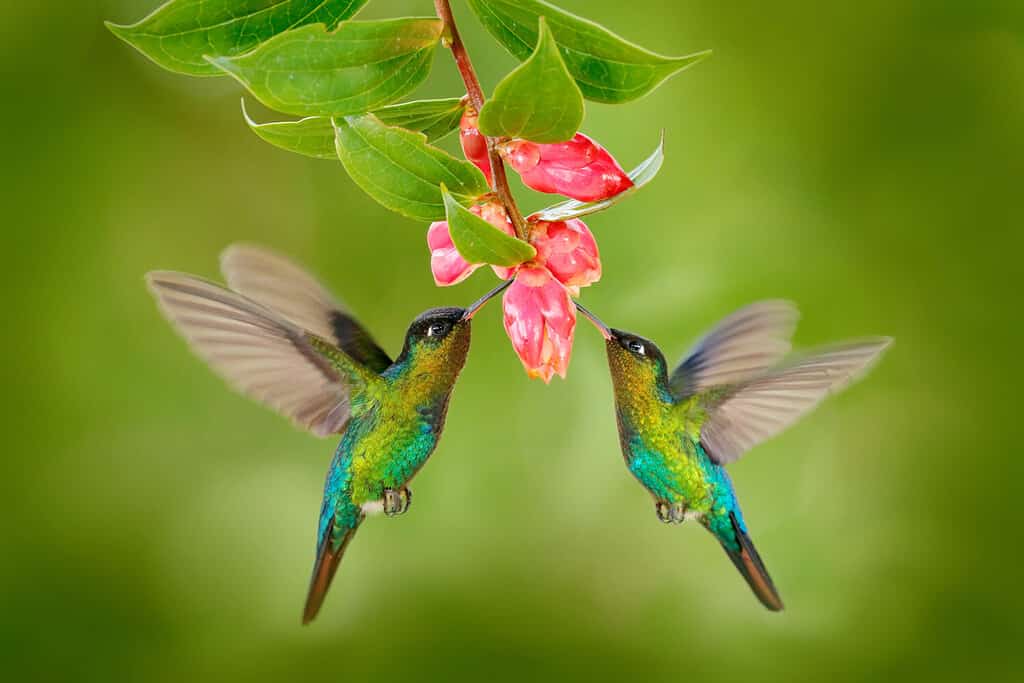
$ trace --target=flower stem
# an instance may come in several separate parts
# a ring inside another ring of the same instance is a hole
[[[470,105],[479,113],[485,101],[483,92],[468,54],[459,34],[450,5],[449,0],[434,0],[437,16],[443,21],[445,42],[451,51],[455,62],[466,88]],[[524,240],[528,237],[527,225],[516,203],[509,186],[504,164],[497,146],[502,141],[497,138],[485,136],[492,175],[492,187],[508,214],[518,237]]]

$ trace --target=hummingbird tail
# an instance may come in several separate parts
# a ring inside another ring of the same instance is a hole
[[[316,558],[302,620],[303,625],[309,624],[317,615],[321,607],[332,580],[348,545],[354,536],[363,517],[359,517],[354,526],[348,529],[338,545],[331,542],[331,529],[329,528]]]
[[[784,606],[771,578],[749,536],[740,526],[734,513],[730,513],[730,519],[739,547],[736,551],[720,540],[724,549],[736,567],[761,603],[768,609],[772,611],[781,611]]]

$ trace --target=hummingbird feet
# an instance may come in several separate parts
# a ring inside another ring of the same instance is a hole
[[[686,520],[687,504],[680,502],[674,503],[670,503],[666,501],[658,501],[656,504],[656,514],[660,522],[671,524],[679,524]]]
[[[409,508],[411,504],[412,494],[411,490],[406,487],[399,489],[385,488],[383,492],[383,505],[385,515],[390,517],[404,514]]]

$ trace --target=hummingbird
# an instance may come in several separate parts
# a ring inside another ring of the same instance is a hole
[[[822,399],[860,377],[890,344],[892,339],[883,337],[851,341],[809,351],[789,359],[790,339],[800,315],[793,304],[785,301],[762,301],[746,306],[727,317],[701,339],[670,373],[663,352],[650,339],[609,327],[577,302],[577,308],[604,336],[613,389],[621,448],[629,471],[654,498],[656,516],[663,523],[677,524],[695,519],[715,537],[761,603],[772,612],[784,609],[782,600],[751,539],[731,480],[724,467],[752,448],[778,434],[816,406]]]
[[[280,254],[249,245],[231,245],[221,255],[221,268],[228,288],[183,272],[151,271],[145,278],[164,315],[203,360],[235,389],[273,409],[316,436],[341,435],[326,477],[318,524],[314,567],[303,614],[304,625],[316,617],[347,546],[368,513],[382,512],[389,517],[406,513],[412,501],[409,483],[435,449],[443,429],[451,392],[469,353],[472,317],[510,282],[501,285],[467,308],[433,308],[419,315],[408,328],[400,355],[393,361],[368,332],[317,279]]]

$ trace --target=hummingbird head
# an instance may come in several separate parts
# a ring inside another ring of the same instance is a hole
[[[654,342],[635,334],[613,328],[609,328],[610,336],[606,338],[606,348],[612,373],[644,380],[667,383],[667,364],[661,351]]]
[[[667,364],[661,351],[654,342],[634,334],[607,326],[595,315],[580,304],[576,303],[577,308],[601,333],[605,340],[610,370],[617,390],[636,391],[642,386],[652,387],[656,385],[667,386]]]
[[[408,328],[403,349],[395,365],[403,367],[411,363],[416,369],[416,375],[427,376],[450,386],[464,366],[470,345],[472,318],[489,300],[501,292],[511,284],[511,279],[492,290],[468,308],[448,307],[430,309],[418,316]]]
[[[470,319],[465,317],[466,309],[454,307],[444,307],[427,310],[416,318],[409,326],[400,359],[406,359],[433,372],[438,372],[447,367],[457,373],[464,366],[470,343]]]

